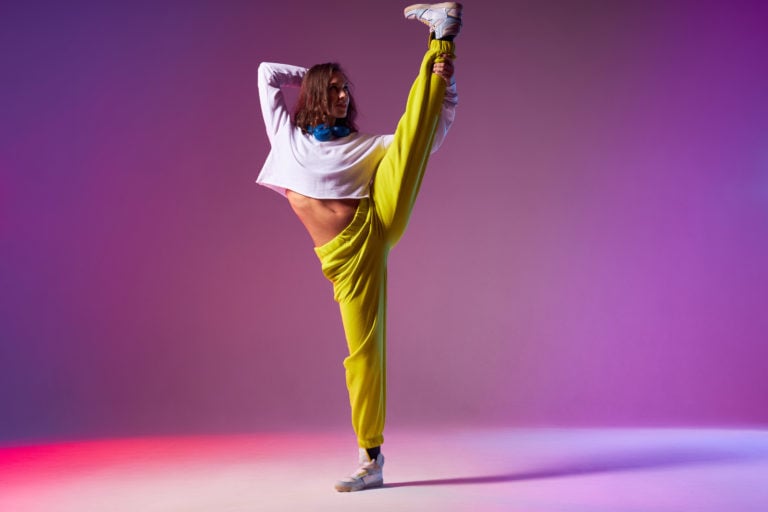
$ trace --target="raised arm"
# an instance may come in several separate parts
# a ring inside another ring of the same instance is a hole
[[[283,95],[281,88],[286,87],[300,87],[303,76],[306,72],[306,68],[285,64],[262,62],[258,69],[258,84],[261,109],[268,137],[271,143],[275,134],[282,128],[290,124],[290,113]]]
[[[453,61],[446,57],[443,61],[435,63],[433,68],[433,72],[441,77],[447,84],[441,115],[437,124],[431,152],[434,153],[442,145],[453,122],[455,117],[455,110],[458,103],[458,96],[456,83],[454,75],[454,70]]]

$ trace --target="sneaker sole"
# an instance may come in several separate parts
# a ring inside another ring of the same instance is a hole
[[[420,9],[436,8],[438,9],[443,8],[450,9],[454,9],[458,10],[459,16],[463,7],[462,4],[454,2],[444,2],[446,3],[429,4],[425,3],[415,4],[409,6],[404,9],[404,15],[407,19],[409,11]]]
[[[359,487],[354,487],[341,485],[337,483],[334,487],[336,491],[341,492],[356,492],[368,489],[378,488],[383,486],[383,480],[378,482],[377,482]]]

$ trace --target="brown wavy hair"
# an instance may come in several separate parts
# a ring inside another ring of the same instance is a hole
[[[342,73],[348,81],[346,74],[338,63],[330,62],[312,66],[306,73],[303,78],[297,102],[294,111],[294,123],[306,134],[308,125],[312,127],[326,123],[329,109],[328,100],[328,86],[332,78],[333,73],[338,72]],[[357,113],[353,95],[349,93],[347,116],[336,120],[335,124],[348,127],[352,133],[358,131],[355,121]]]

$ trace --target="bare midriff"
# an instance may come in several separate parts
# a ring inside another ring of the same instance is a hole
[[[319,199],[308,197],[293,191],[287,190],[286,196],[293,210],[307,230],[315,246],[319,247],[329,242],[339,234],[349,225],[353,218],[360,200],[356,199]]]

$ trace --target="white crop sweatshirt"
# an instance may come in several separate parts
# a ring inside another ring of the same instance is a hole
[[[348,136],[320,142],[293,124],[281,87],[300,87],[306,68],[290,65],[262,62],[258,70],[258,83],[261,109],[271,149],[255,182],[285,195],[286,190],[292,190],[306,196],[321,199],[363,198],[369,196],[369,187],[376,169],[393,139],[393,135],[372,135],[355,132]],[[442,112],[437,126],[432,152],[436,151],[442,143],[454,119],[458,97],[455,82],[446,89]]]

